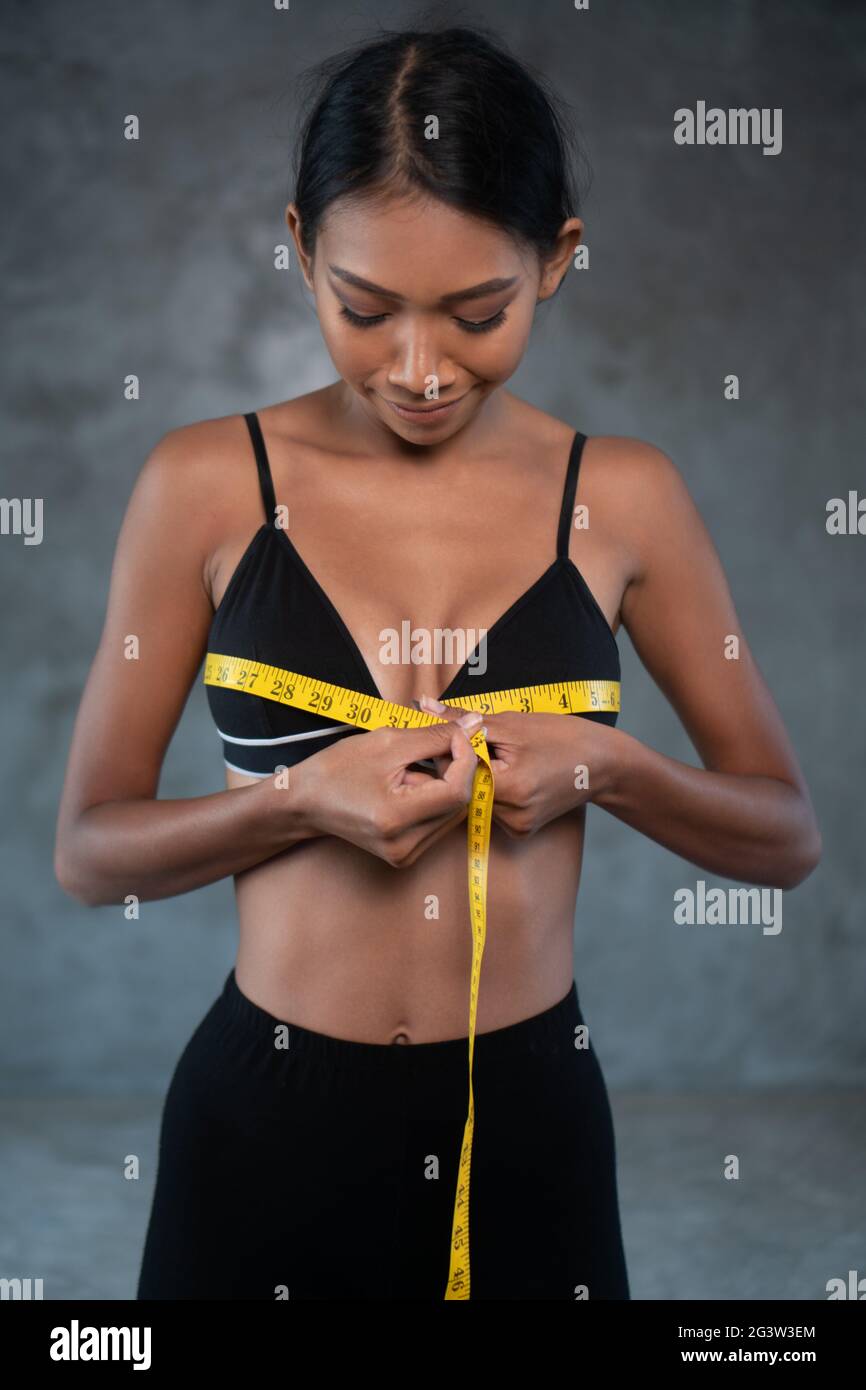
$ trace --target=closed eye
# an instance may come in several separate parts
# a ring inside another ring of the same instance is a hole
[[[506,314],[504,308],[486,320],[478,321],[465,320],[458,317],[454,320],[464,331],[476,333],[489,331],[497,327],[506,320]],[[351,325],[363,328],[372,327],[385,321],[390,315],[382,314],[367,316],[361,316],[350,309],[345,304],[340,307],[340,313]]]

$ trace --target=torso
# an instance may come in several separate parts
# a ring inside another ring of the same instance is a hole
[[[328,390],[260,411],[278,500],[289,506],[292,539],[337,607],[385,697],[407,705],[423,693],[439,696],[457,668],[379,663],[379,632],[408,618],[417,626],[487,628],[550,565],[572,427],[508,396],[509,428],[489,455],[427,468],[423,459],[365,459],[347,452],[327,415]],[[471,941],[466,884],[466,830],[463,822],[411,866],[399,871],[337,837],[322,836],[300,843],[235,877],[240,936],[235,976],[242,992],[273,1015],[332,1036],[376,1043],[426,1042],[467,1035]],[[477,1032],[499,1028],[545,1010],[565,996],[573,978],[573,922],[582,859],[584,808],[557,818],[529,839],[515,841],[493,824],[490,845],[487,934],[478,1004]],[[593,438],[585,444],[577,501],[590,507],[590,528],[570,531],[569,550],[614,634],[629,573],[629,559],[617,542],[603,487],[593,484]],[[215,609],[259,521],[251,509],[210,558],[208,580]],[[226,769],[228,788],[256,780]],[[438,920],[426,915],[430,894],[438,897]]]

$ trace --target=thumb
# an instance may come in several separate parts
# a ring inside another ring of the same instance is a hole
[[[462,716],[459,720],[441,721],[421,728],[401,731],[400,757],[403,765],[407,766],[413,762],[444,755],[465,756],[469,753],[475,756],[469,741],[483,722],[483,716],[473,712]]]
[[[427,807],[431,816],[440,814],[453,806],[454,795],[465,804],[470,800],[479,758],[466,731],[455,722],[450,722],[426,731],[438,736],[439,747],[433,752],[438,776],[422,778],[426,785],[413,788],[414,805]],[[429,752],[430,746],[429,742],[422,746]]]

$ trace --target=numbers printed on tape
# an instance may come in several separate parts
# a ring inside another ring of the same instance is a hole
[[[469,1073],[469,1103],[460,1157],[454,1211],[446,1300],[470,1299],[469,1204],[472,1141],[474,1129],[473,1059],[480,972],[486,936],[487,875],[494,794],[494,782],[487,742],[479,731],[470,738],[478,759],[467,816],[468,893],[473,940],[468,1043]],[[384,727],[419,728],[445,722],[445,718],[261,662],[208,652],[205,658],[204,683],[251,694],[367,730]],[[617,712],[620,708],[620,683],[612,680],[587,680],[545,684],[460,697],[442,702],[488,715],[506,712],[571,714],[595,711]]]

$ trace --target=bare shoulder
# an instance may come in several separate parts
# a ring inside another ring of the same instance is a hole
[[[588,435],[582,452],[579,485],[580,494],[590,494],[598,506],[599,520],[612,519],[618,531],[630,515],[635,516],[640,510],[665,507],[665,493],[682,485],[681,476],[671,458],[654,444],[630,436]],[[513,397],[515,412],[511,435],[519,437],[521,449],[530,441],[535,459],[547,451],[560,455],[564,444],[570,445],[576,426]]]
[[[235,487],[240,474],[250,470],[242,468],[251,449],[249,434],[242,415],[235,414],[200,421],[173,428],[160,437],[150,452],[141,470],[139,485],[195,506],[199,514],[205,505],[213,513],[225,505],[237,504],[242,498]]]
[[[638,498],[642,508],[663,505],[666,491],[684,485],[680,472],[669,455],[656,445],[637,438],[625,436],[589,436],[584,448],[581,473],[595,490],[608,491],[612,497],[629,495],[633,507]]]
[[[659,545],[666,544],[683,528],[692,529],[703,524],[680,470],[670,456],[656,445],[637,438],[625,436],[590,436],[584,446],[579,484],[579,498],[592,506],[603,531],[613,536],[629,558],[629,580],[640,578]]]
[[[212,604],[212,578],[224,549],[236,545],[236,537],[248,536],[263,523],[262,506],[250,436],[241,413],[194,422],[167,430],[154,444],[143,463],[136,478],[119,540],[119,554],[135,556],[141,545],[155,547],[162,557],[182,552],[192,570],[196,572]]]
[[[196,491],[206,487],[212,507],[243,505],[246,496],[256,501],[259,495],[251,436],[242,411],[190,423],[167,431],[158,441],[145,464],[145,470],[166,479],[167,484]],[[326,415],[327,387],[292,399],[254,408],[266,438],[286,438],[300,444],[315,442]]]

